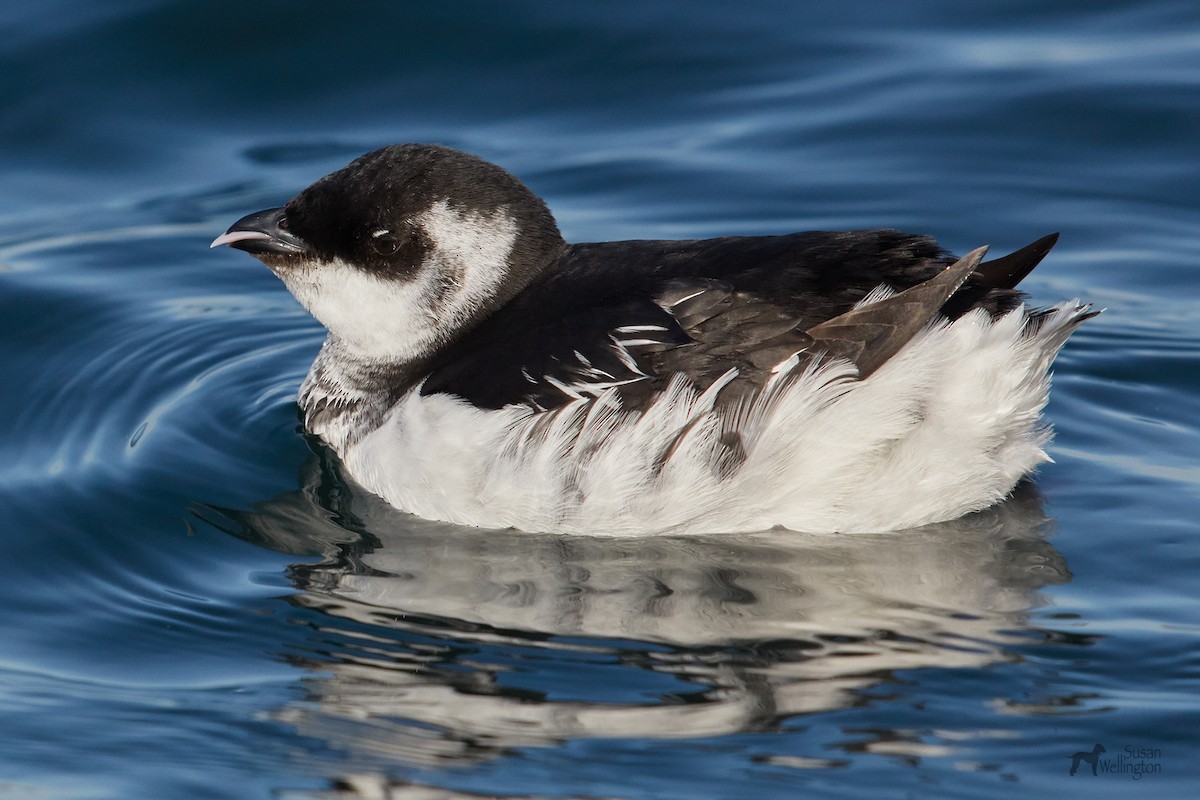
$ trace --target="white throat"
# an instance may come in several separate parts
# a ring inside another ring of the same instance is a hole
[[[442,200],[417,216],[414,221],[422,227],[432,247],[425,259],[407,279],[381,277],[336,258],[291,268],[280,276],[300,303],[328,329],[332,341],[348,354],[365,363],[407,364],[432,352],[475,318],[497,292],[509,271],[509,259],[517,234],[517,223],[503,208],[490,215],[458,212]]]

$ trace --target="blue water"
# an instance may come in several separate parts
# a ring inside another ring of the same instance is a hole
[[[0,10],[0,413],[8,422],[0,444],[0,798],[665,798],[1193,796],[1200,785],[1200,496],[1200,10],[1194,2],[879,3],[357,4],[52,0]],[[627,542],[487,533],[413,520],[350,488],[299,431],[293,395],[323,335],[265,268],[207,243],[241,214],[277,203],[364,150],[408,140],[445,142],[503,164],[546,197],[571,241],[891,226],[933,234],[959,253],[986,242],[1006,250],[1058,229],[1062,241],[1026,286],[1043,303],[1078,297],[1108,309],[1074,336],[1058,362],[1049,416],[1059,432],[1035,485],[995,510],[927,530],[863,537],[769,536]],[[1068,775],[1071,754],[1104,744],[1099,774]]]

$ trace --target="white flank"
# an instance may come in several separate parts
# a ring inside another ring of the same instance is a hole
[[[809,532],[872,532],[905,528],[957,517],[1002,500],[1019,479],[1047,459],[1043,449],[1051,434],[1039,419],[1049,388],[1048,366],[1085,311],[1070,303],[1061,305],[1033,331],[1020,308],[994,321],[979,309],[951,322],[930,326],[865,381],[854,380],[854,367],[839,360],[797,373],[795,359],[783,363],[765,391],[744,406],[720,413],[713,409],[719,384],[701,393],[678,377],[655,403],[639,415],[620,411],[610,390],[596,399],[581,398],[554,412],[536,413],[520,406],[485,412],[450,396],[408,393],[392,410],[383,425],[341,454],[352,476],[394,505],[421,516],[477,526],[616,536],[761,530],[777,525]],[[722,433],[739,433],[746,460],[732,472],[723,467]]]

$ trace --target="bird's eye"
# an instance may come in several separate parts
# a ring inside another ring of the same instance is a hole
[[[400,243],[397,237],[388,230],[374,232],[371,237],[370,246],[378,255],[387,257],[395,254],[400,247]]]
[[[289,224],[287,217],[284,216],[279,219],[277,223],[277,227],[282,230],[288,230]]]

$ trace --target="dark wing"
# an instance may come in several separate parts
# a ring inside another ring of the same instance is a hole
[[[1013,308],[1024,299],[1024,295],[1016,290],[1016,286],[1037,266],[1058,240],[1059,234],[1054,232],[1006,256],[981,263],[962,288],[943,306],[941,313],[949,318],[954,319],[975,307],[984,307],[994,314],[1005,313]]]
[[[974,275],[982,285],[992,289],[1014,289],[1042,260],[1057,242],[1060,234],[1056,232],[1043,237],[1030,244],[1008,255],[980,264]]]
[[[646,391],[636,386],[655,377],[645,366],[645,358],[652,353],[687,345],[691,341],[671,316],[648,297],[622,297],[590,306],[544,289],[530,290],[512,301],[448,351],[435,364],[421,391],[426,394],[444,392],[457,395],[482,408],[498,408],[511,404],[526,404],[538,409],[551,409],[581,397],[593,397],[613,387],[628,398]]]
[[[733,368],[739,372],[728,397],[755,390],[769,379],[774,368],[797,354],[809,358],[835,355],[854,362],[863,378],[879,367],[940,312],[954,317],[976,306],[999,312],[1015,306],[1021,296],[1003,283],[1028,273],[1049,247],[1046,239],[1003,259],[981,264],[982,248],[955,262],[930,239],[887,230],[674,242],[623,242],[573,246],[554,272],[506,305],[432,364],[422,391],[454,393],[481,407],[495,408],[515,403],[546,409],[616,388],[625,408],[638,408],[677,373],[704,388]],[[855,307],[880,284],[897,292],[888,298]]]
[[[797,354],[813,358],[828,356],[847,359],[857,366],[860,379],[868,376],[900,350],[922,328],[937,315],[944,304],[978,268],[987,247],[977,249],[922,283],[872,303],[854,308],[803,330],[795,316],[777,302],[734,290],[729,284],[708,280],[676,279],[657,298],[692,340],[688,347],[651,352],[647,357],[659,373],[685,372],[699,386],[709,385],[733,366],[738,369],[740,380],[755,389],[765,383],[774,369]]]

